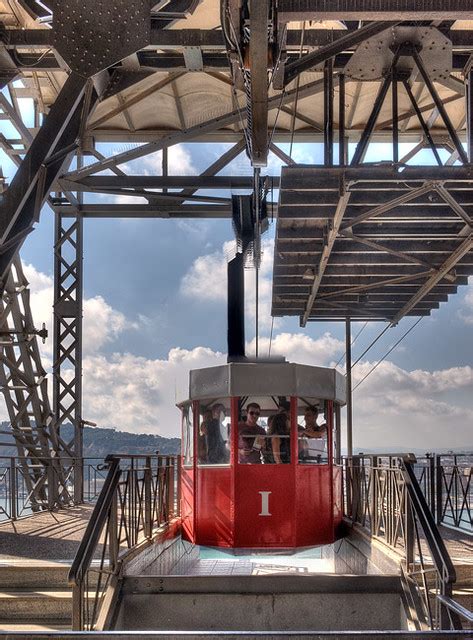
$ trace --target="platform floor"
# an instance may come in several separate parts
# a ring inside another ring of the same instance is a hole
[[[82,539],[94,505],[86,504],[80,506],[55,512],[44,512],[20,519],[14,522],[9,521],[0,523],[0,560],[2,564],[13,561],[50,561],[71,563]]]
[[[80,506],[55,512],[45,512],[21,519],[14,522],[9,521],[0,523],[0,563],[33,561],[38,562],[50,561],[70,563],[74,557],[91,515],[94,505],[86,504]],[[223,572],[227,575],[237,572],[241,575],[252,573],[271,573],[275,567],[279,567],[278,571],[299,573],[304,572],[327,570],[327,565],[321,570],[323,561],[315,556],[310,556],[313,551],[303,552],[288,556],[275,555],[247,556],[233,556],[224,551],[209,550],[206,558],[204,553],[196,570],[209,575]],[[454,564],[464,567],[470,565],[473,579],[473,537],[441,526],[441,532]]]
[[[196,575],[207,576],[224,575],[228,576],[233,575],[247,576],[252,575],[269,575],[273,574],[296,575],[312,575],[320,573],[333,573],[333,562],[321,558],[321,549],[313,549],[296,552],[290,555],[276,554],[248,554],[240,556],[221,550],[204,547],[200,549],[199,558],[189,571],[188,565],[181,571],[179,565],[173,570],[172,575]]]

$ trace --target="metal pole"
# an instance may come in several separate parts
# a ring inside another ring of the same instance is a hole
[[[399,162],[399,126],[398,119],[399,121],[398,102],[398,88],[397,69],[395,65],[392,70],[392,133],[393,155],[393,163],[396,164]]]
[[[145,531],[144,531],[146,538],[151,539],[152,535],[152,494],[151,490],[152,480],[151,458],[148,455],[145,459],[144,478],[144,527]]]
[[[345,133],[345,75],[341,74],[339,77],[339,164],[343,166],[346,164],[347,160],[346,146]]]
[[[260,217],[261,215],[260,207],[261,203],[260,198],[260,168],[254,168],[254,186],[253,190],[254,194],[255,231],[254,251],[255,257],[255,352],[256,358],[258,358],[259,352],[259,261],[261,253]]]
[[[10,501],[10,514],[11,520],[17,520],[17,486],[16,467],[15,458],[11,456],[10,461]]]
[[[346,405],[347,409],[347,454],[350,458],[353,454],[353,432],[352,409],[352,374],[351,369],[352,365],[351,350],[351,318],[346,318],[346,381],[347,403]]]
[[[166,146],[162,151],[162,175],[165,177],[169,176],[168,175],[168,149]],[[167,193],[168,189],[167,188],[163,188],[163,193]]]
[[[333,166],[333,105],[334,97],[333,74],[333,60],[331,59],[326,61],[324,68],[324,164],[327,166]]]
[[[473,163],[473,69],[470,65],[466,78],[466,102],[467,124],[467,147],[468,161]]]
[[[442,468],[441,455],[435,455],[435,465],[436,487],[436,493],[435,497],[436,511],[435,518],[436,516],[436,524],[439,525],[442,523],[443,509],[442,488]]]

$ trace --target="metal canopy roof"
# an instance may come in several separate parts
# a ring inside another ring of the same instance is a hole
[[[383,166],[364,166],[354,168],[310,166],[295,166],[282,168],[274,260],[272,312],[275,316],[299,315],[304,325],[307,320],[340,320],[348,317],[360,320],[385,320],[396,324],[404,315],[427,316],[473,275],[473,166],[451,167],[407,167],[401,171]]]

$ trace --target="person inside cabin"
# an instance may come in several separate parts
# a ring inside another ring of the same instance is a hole
[[[228,462],[229,458],[229,452],[226,446],[222,433],[225,428],[223,423],[225,419],[226,410],[223,404],[217,402],[211,409],[211,418],[207,425],[207,464],[224,464]]]
[[[207,439],[208,426],[212,418],[212,411],[208,409],[204,412],[203,417],[202,423],[200,425],[199,429],[197,445],[198,449],[198,461],[202,464],[206,464],[208,460]]]
[[[286,464],[290,463],[290,422],[286,412],[282,411],[271,417],[271,420],[268,419],[268,437],[266,438],[264,458],[265,462],[271,464]]]
[[[245,464],[257,464],[261,463],[261,452],[264,442],[264,437],[266,433],[263,427],[258,424],[258,420],[261,414],[261,407],[256,403],[252,402],[248,404],[246,409],[247,417],[246,422],[239,423],[239,441],[238,445],[239,455],[239,462]]]
[[[319,425],[317,422],[319,411],[318,407],[314,405],[309,405],[305,410],[304,417],[305,427],[302,434],[307,440],[302,452],[302,456],[305,461],[312,462],[321,462],[322,458],[326,456],[327,436],[327,429],[326,424]]]

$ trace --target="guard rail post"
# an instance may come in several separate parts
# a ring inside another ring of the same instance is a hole
[[[115,572],[117,567],[118,561],[120,542],[118,538],[119,534],[118,519],[118,495],[116,490],[112,496],[110,509],[109,530],[109,542],[110,564],[110,568],[112,572]]]
[[[52,458],[51,460],[47,461],[46,471],[47,477],[47,491],[48,509],[53,510],[56,505],[57,500],[56,491],[56,479],[53,460]]]
[[[414,548],[415,542],[414,519],[414,515],[412,511],[412,505],[406,485],[404,483],[404,498],[403,502],[405,535],[405,558],[408,573],[412,571],[414,563],[415,553]]]
[[[371,467],[370,471],[371,475],[371,515],[370,513],[371,529],[372,535],[377,535],[378,531],[379,514],[378,511],[378,481],[377,483],[378,475],[377,477],[378,469],[378,456],[371,456]]]
[[[10,462],[10,516],[13,521],[17,519],[17,485],[16,466],[16,462],[15,457],[10,457]]]
[[[151,496],[152,488],[151,489],[152,478],[151,458],[148,455],[145,460],[144,479],[144,501],[145,505],[144,522],[144,534],[147,539],[151,539],[152,535],[152,500]]]
[[[442,483],[442,474],[443,472],[442,468],[441,455],[435,455],[435,503],[436,507],[434,516],[437,525],[440,525],[442,521],[443,502],[442,495],[443,490]]]
[[[181,459],[181,455],[176,455],[176,482],[177,480],[176,487],[176,515],[179,516],[181,515],[181,464],[182,460]]]
[[[167,491],[167,504],[168,508],[167,519],[168,523],[174,514],[174,461],[172,457],[168,456],[166,460],[166,469]]]
[[[428,466],[427,470],[429,474],[428,482],[429,500],[429,505],[432,513],[435,518],[436,512],[436,503],[435,464],[435,459],[434,455],[427,454]]]

